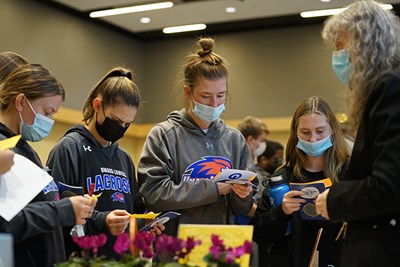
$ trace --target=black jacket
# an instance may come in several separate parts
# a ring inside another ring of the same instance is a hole
[[[333,185],[328,196],[327,202],[329,215],[332,220],[349,222],[346,242],[344,248],[343,260],[344,266],[399,266],[398,254],[400,250],[400,116],[400,74],[391,72],[384,75],[377,81],[366,102],[355,142],[346,177],[346,181]]]
[[[253,240],[259,244],[270,247],[269,266],[300,266],[308,266],[312,251],[317,235],[318,229],[323,228],[323,230],[319,244],[319,266],[326,266],[329,264],[338,267],[340,262],[340,255],[341,241],[336,242],[335,240],[342,223],[333,223],[326,220],[302,220],[298,211],[288,217],[283,211],[281,205],[277,206],[272,206],[269,196],[268,190],[264,190],[262,197],[259,202],[258,206],[252,221],[254,228]],[[273,175],[281,175],[285,178],[287,183],[294,182],[301,182],[293,173],[293,168],[289,167],[285,167]],[[312,173],[303,169],[302,172],[307,177],[309,182],[326,178],[322,172]],[[343,179],[346,168],[345,164],[338,175],[339,179]],[[288,228],[289,227],[291,234],[287,234]]]
[[[71,202],[67,199],[59,200],[59,193],[56,186],[49,186],[40,193],[20,212],[9,222],[0,217],[0,232],[12,233],[14,240],[14,247],[15,267],[52,267],[54,263],[60,262],[66,260],[64,249],[64,245],[61,226],[73,225],[75,222],[75,216]],[[26,157],[32,161],[40,167],[43,167],[37,154],[27,142],[21,139],[13,150],[16,153]],[[4,139],[15,136],[6,126],[0,123],[0,139]]]
[[[144,205],[141,199],[138,195],[138,187],[136,179],[134,165],[128,153],[119,147],[118,143],[116,142],[107,147],[103,147],[98,143],[90,132],[83,125],[75,125],[67,131],[51,151],[47,163],[55,180],[74,186],[82,186],[84,193],[87,193],[91,183],[95,183],[94,193],[98,194],[102,193],[95,208],[99,212],[95,212],[93,217],[89,220],[86,226],[86,234],[96,234],[103,232],[107,234],[107,242],[105,246],[100,248],[98,254],[116,258],[118,256],[113,249],[113,245],[115,241],[115,237],[109,234],[106,227],[105,219],[109,211],[117,209],[127,210],[130,214],[134,212],[139,213],[144,212]],[[70,229],[66,228],[65,233],[66,251],[68,255],[79,248],[72,241],[69,234]],[[134,209],[134,202],[137,203]],[[135,202],[135,196],[138,200]]]

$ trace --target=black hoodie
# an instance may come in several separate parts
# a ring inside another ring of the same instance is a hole
[[[49,154],[48,165],[55,180],[74,186],[82,186],[84,193],[87,193],[91,183],[95,184],[94,194],[103,194],[99,198],[95,209],[101,212],[95,214],[86,226],[86,234],[89,235],[103,232],[107,234],[107,244],[103,247],[99,249],[98,255],[103,255],[116,258],[117,254],[113,250],[113,245],[115,241],[115,237],[108,233],[105,223],[105,218],[110,210],[120,209],[128,211],[130,214],[134,212],[139,213],[143,213],[143,206],[139,205],[134,210],[134,196],[137,196],[138,188],[135,173],[134,165],[128,153],[119,147],[117,142],[113,143],[109,146],[105,147],[99,144],[87,128],[81,125],[75,125],[66,132]],[[77,248],[71,241],[69,234],[69,229],[66,228],[65,235],[67,254],[77,250]]]
[[[67,199],[59,200],[59,193],[57,188],[52,181],[45,189],[41,192],[9,222],[0,217],[0,232],[12,233],[14,240],[14,249],[15,267],[51,267],[55,263],[61,262],[65,260],[65,256],[64,245],[61,226],[72,226],[76,221],[72,203]],[[40,167],[43,167],[37,154],[25,140],[21,139],[12,151],[29,159]],[[6,126],[0,123],[0,138],[1,140],[15,136]]]

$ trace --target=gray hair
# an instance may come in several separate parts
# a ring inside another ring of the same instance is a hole
[[[350,121],[349,126],[353,136],[357,130],[366,101],[377,79],[384,73],[389,71],[398,69],[400,61],[400,48],[399,44],[400,30],[400,24],[399,19],[393,12],[383,9],[378,2],[372,1],[358,1],[349,5],[346,10],[328,19],[325,23],[322,33],[322,37],[325,43],[330,46],[334,46],[339,36],[344,33],[347,33],[350,40],[351,61],[352,69],[349,79],[349,89],[345,95],[349,109]]]

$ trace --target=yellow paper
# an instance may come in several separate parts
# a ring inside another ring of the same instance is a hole
[[[91,200],[93,200],[98,198],[103,194],[102,193],[96,194],[98,195],[95,194],[91,196]]]
[[[161,212],[159,213],[155,213],[139,214],[131,214],[131,217],[139,219],[152,219],[156,218],[159,214],[161,214]]]
[[[21,135],[16,135],[16,136],[6,139],[0,141],[0,149],[3,150],[9,149],[15,147],[15,146],[20,139],[21,137]]]
[[[310,182],[302,183],[291,183],[289,184],[298,185],[311,185],[317,183],[323,183],[326,189],[327,188],[332,186],[332,182],[331,178],[326,178],[319,180]]]
[[[196,224],[179,224],[178,237],[185,240],[189,237],[193,237],[196,241],[200,239],[202,243],[194,248],[188,256],[187,265],[192,266],[207,267],[203,259],[204,256],[209,253],[209,250],[212,244],[211,237],[212,234],[217,234],[223,240],[226,247],[235,247],[243,245],[246,240],[251,242],[253,234],[253,225],[218,225]],[[245,254],[239,259],[238,263],[242,267],[248,267],[250,262],[250,254]]]

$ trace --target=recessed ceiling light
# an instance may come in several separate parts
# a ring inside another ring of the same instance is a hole
[[[236,8],[234,7],[226,7],[225,10],[226,13],[235,13],[236,12]]]
[[[339,13],[343,11],[348,8],[337,8],[335,9],[329,9],[310,11],[305,11],[300,13],[300,16],[303,18],[308,18],[317,17],[334,15]],[[393,6],[390,4],[381,4],[381,7],[384,9],[393,9]]]
[[[322,2],[330,2],[332,0],[319,0]]]
[[[148,17],[142,17],[140,20],[141,23],[146,24],[151,22],[151,19]]]
[[[206,27],[206,25],[204,24],[193,24],[189,25],[185,25],[179,26],[167,27],[163,29],[163,33],[168,34],[183,32],[194,31],[200,30],[204,30]]]
[[[127,7],[111,9],[96,11],[90,13],[89,16],[92,18],[102,17],[107,16],[118,15],[137,12],[141,12],[153,10],[169,8],[175,5],[171,2],[161,2],[159,3],[147,4],[143,5],[139,5]]]

